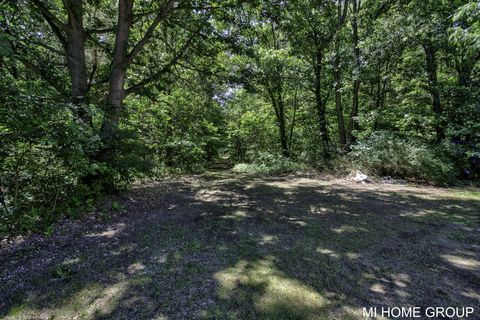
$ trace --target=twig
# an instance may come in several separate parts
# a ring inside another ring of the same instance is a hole
[[[59,196],[60,184],[57,188],[56,194],[53,207],[52,211],[52,215],[54,215],[56,207],[56,206],[58,199]]]

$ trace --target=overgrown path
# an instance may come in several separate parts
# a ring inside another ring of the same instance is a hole
[[[480,239],[479,235],[480,191],[377,184],[357,185],[338,180],[326,181],[312,177],[263,177],[241,176],[226,172],[213,173],[136,186],[134,190],[115,200],[123,207],[114,213],[109,204],[86,220],[61,223],[50,237],[31,237],[13,244],[2,244],[0,251],[0,318],[13,319],[190,319],[194,318],[243,319],[269,318],[274,319],[362,319],[361,307],[374,306],[480,306]]]

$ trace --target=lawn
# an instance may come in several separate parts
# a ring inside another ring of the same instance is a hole
[[[77,221],[62,221],[49,236],[31,236],[0,244],[0,318],[11,319],[320,319],[362,319],[362,308],[374,306],[480,306],[480,191],[476,189],[463,190],[410,185],[356,184],[346,180],[329,180],[305,176],[285,176],[277,177],[244,175],[218,171],[206,174],[137,185],[128,193],[108,199],[95,214]]]

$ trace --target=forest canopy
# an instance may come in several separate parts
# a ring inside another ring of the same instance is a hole
[[[221,161],[231,163],[238,172],[275,173],[315,169],[345,174],[349,170],[359,169],[371,175],[410,179],[425,183],[447,184],[480,180],[480,2],[469,0],[334,0],[251,1],[47,0],[0,0],[0,234],[45,229],[61,216],[76,217],[88,211],[98,197],[123,189],[137,179],[199,171]]]

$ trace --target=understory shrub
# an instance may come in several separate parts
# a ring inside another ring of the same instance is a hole
[[[185,172],[195,172],[200,170],[205,161],[205,152],[203,148],[199,144],[189,140],[175,139],[174,141],[167,143],[164,147],[165,151],[164,160],[167,166],[171,168],[180,173]]]
[[[107,167],[109,172],[107,176],[111,181],[115,190],[124,190],[128,188],[128,186],[138,178],[152,177],[155,166],[154,159],[152,159],[152,150],[149,149],[143,141],[139,139],[139,134],[133,130],[128,128],[123,128],[118,131],[118,138],[114,148],[115,152]]]
[[[443,146],[432,146],[417,139],[401,137],[391,132],[380,131],[373,133],[353,146],[350,156],[355,166],[371,174],[379,176],[389,176],[397,178],[413,179],[428,182],[443,184],[447,184],[454,181],[458,173],[449,155]]]
[[[250,163],[239,163],[234,166],[233,171],[239,173],[272,173],[270,174],[288,173],[307,169],[306,165],[293,161],[285,157],[280,155],[276,155],[264,152],[260,152],[250,158],[255,159]]]
[[[62,214],[75,213],[72,208],[78,208],[85,204],[86,198],[93,197],[96,191],[91,186],[87,188],[81,183],[81,177],[99,172],[102,166],[89,160],[96,151],[100,143],[98,135],[88,126],[75,119],[69,104],[61,104],[53,105],[42,103],[24,103],[20,98],[14,109],[17,117],[13,118],[5,117],[3,113],[0,118],[4,124],[0,129],[0,135],[2,139],[2,146],[0,154],[0,234],[21,233],[28,230],[40,231],[54,222]],[[30,109],[38,110],[36,118],[22,117],[23,112]]]

